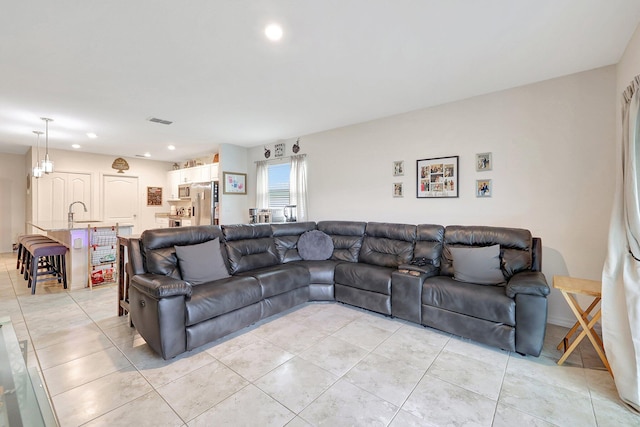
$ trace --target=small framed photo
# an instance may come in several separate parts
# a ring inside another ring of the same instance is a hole
[[[396,198],[402,198],[403,196],[403,183],[401,182],[396,182],[398,183],[393,183],[393,197]]]
[[[488,171],[492,170],[492,153],[488,152],[489,153],[480,153],[476,154],[476,171],[480,172],[481,171]]]
[[[247,176],[245,173],[227,172],[223,172],[223,194],[246,195],[247,193],[246,184],[246,180]]]
[[[147,187],[147,206],[161,206],[162,204],[162,194],[163,188],[161,187]]]
[[[417,198],[454,198],[458,197],[458,185],[459,181],[458,170],[458,156],[434,158],[417,160]]]
[[[476,180],[476,197],[491,197],[492,193],[492,181],[491,179],[487,179],[485,180]]]
[[[393,176],[404,176],[404,161],[394,161],[393,164]]]

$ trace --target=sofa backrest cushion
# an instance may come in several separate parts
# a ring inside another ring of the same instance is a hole
[[[290,223],[275,223],[271,225],[273,235],[280,262],[285,263],[293,261],[300,261],[302,258],[298,251],[297,245],[299,237],[305,232],[315,230],[316,226],[315,222],[294,222]]]
[[[324,232],[331,237],[334,245],[333,253],[330,259],[338,261],[357,262],[362,244],[366,226],[366,222],[342,221],[322,221],[317,223],[317,229]]]
[[[213,240],[217,238],[223,241],[224,237],[220,227],[216,225],[207,225],[203,226],[194,226],[188,227],[145,230],[141,235],[140,240],[140,244],[144,267],[145,271],[150,273],[170,276],[177,279],[182,279],[178,265],[178,260],[175,251],[175,246],[184,246],[198,244]],[[227,258],[224,245],[221,245],[221,251],[223,259]]]
[[[413,257],[413,248],[416,237],[416,225],[380,223],[371,222],[366,225],[365,237],[359,255],[359,262],[375,265],[394,268],[401,264],[405,264],[411,261]]]
[[[228,258],[229,271],[233,274],[270,266],[275,265],[280,263],[270,224],[241,224],[237,225],[226,225],[222,227],[226,242],[225,241]]]
[[[182,279],[193,285],[198,285],[204,283],[229,277],[228,271],[221,254],[219,237],[215,239],[199,244],[183,246],[176,245],[175,247],[178,264]]]
[[[417,225],[417,233],[413,257],[417,260],[425,262],[436,267],[440,267],[442,252],[443,248],[445,228],[441,225],[423,224]]]
[[[453,276],[454,272],[450,247],[482,247],[500,244],[500,250],[501,266],[506,280],[510,279],[513,275],[521,271],[530,270],[532,265],[532,236],[529,230],[513,228],[478,226],[446,226],[444,238],[444,245],[441,262],[441,275]]]

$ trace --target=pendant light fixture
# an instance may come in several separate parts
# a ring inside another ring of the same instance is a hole
[[[43,117],[41,120],[45,121],[46,127],[45,137],[46,143],[46,148],[45,157],[42,163],[42,168],[45,173],[48,174],[53,172],[53,162],[50,160],[48,150],[48,126],[49,122],[53,121],[53,119]]]
[[[39,178],[43,175],[43,171],[40,165],[39,148],[39,143],[40,135],[44,133],[41,131],[35,131],[34,129],[33,133],[37,135],[37,151],[36,153],[37,157],[35,166],[33,168],[32,172],[32,176],[35,178]]]

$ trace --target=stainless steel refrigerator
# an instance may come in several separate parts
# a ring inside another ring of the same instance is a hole
[[[218,181],[210,181],[212,182],[191,183],[190,195],[191,199],[191,213],[192,225],[212,225],[218,223],[217,213],[218,201]]]

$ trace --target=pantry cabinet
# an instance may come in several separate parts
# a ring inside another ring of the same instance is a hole
[[[51,221],[67,221],[69,206],[72,202],[79,201],[83,202],[88,210],[85,213],[82,206],[75,205],[73,209],[75,220],[82,220],[92,218],[92,202],[91,197],[92,191],[92,177],[90,173],[77,173],[56,172],[44,175],[38,179],[33,179],[33,190],[35,194],[34,220],[38,222]]]

